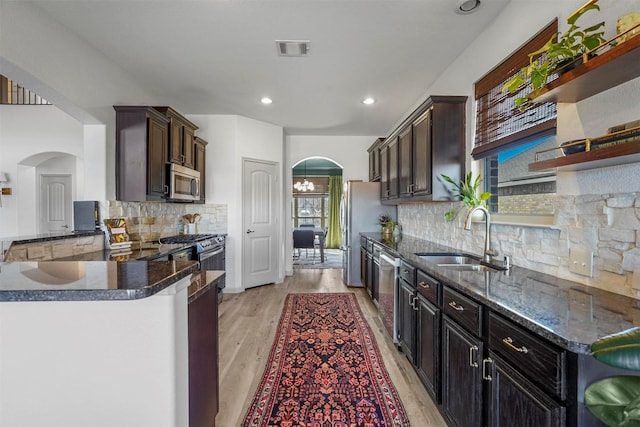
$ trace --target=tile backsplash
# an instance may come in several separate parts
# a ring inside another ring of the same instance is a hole
[[[132,220],[127,221],[127,228],[131,233],[144,232],[159,232],[161,237],[180,234],[184,231],[184,225],[183,214],[200,214],[200,219],[196,224],[196,233],[227,234],[227,205],[221,204],[202,204],[146,202],[135,202],[107,201],[107,214],[111,217],[124,217],[130,219],[137,217],[151,216],[155,217],[155,223],[148,225],[135,225]]]
[[[640,297],[640,193],[621,193],[617,194],[565,196],[556,196],[554,226],[542,227],[493,223],[491,233],[491,247],[499,252],[497,259],[502,259],[504,255],[511,255],[513,265],[535,270],[628,296]],[[445,223],[444,212],[460,206],[460,202],[440,202],[436,203],[398,205],[398,219],[405,234],[442,244],[467,252],[482,254],[486,225],[474,223],[471,231],[464,230],[463,223],[466,210],[462,210],[454,221]],[[569,252],[572,247],[594,252],[594,277],[582,276],[569,271]]]

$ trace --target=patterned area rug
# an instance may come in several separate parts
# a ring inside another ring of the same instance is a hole
[[[394,387],[384,366],[372,332],[362,314],[354,294],[350,293],[289,294],[286,299],[277,334],[262,380],[242,427],[373,427],[410,426],[407,417]]]

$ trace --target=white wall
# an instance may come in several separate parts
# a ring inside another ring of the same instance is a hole
[[[0,237],[8,237],[20,235],[32,234],[36,232],[37,186],[39,181],[36,171],[36,166],[54,157],[69,155],[80,159],[84,159],[84,126],[79,122],[54,106],[0,106],[0,171],[8,174],[10,182],[1,185],[12,188],[12,196],[3,196],[0,211]],[[74,180],[83,179],[78,174],[78,165],[67,163],[67,168],[57,168],[57,172],[66,172],[74,175]],[[38,158],[31,157],[42,153],[52,153]],[[74,191],[75,197],[80,194]]]
[[[292,177],[292,168],[301,160],[312,157],[324,157],[336,163],[343,168],[343,182],[349,180],[356,180],[369,181],[368,154],[367,150],[379,136],[286,136],[285,141],[285,152],[283,189],[285,197],[284,205],[285,213],[284,218],[285,230],[291,230],[293,226],[290,213],[293,199],[291,187]],[[285,236],[284,255],[286,274],[293,275],[292,257],[291,256],[293,249],[292,233],[287,232]]]
[[[224,292],[239,292],[245,289],[242,280],[242,240],[244,236],[242,212],[243,193],[242,188],[242,173],[243,159],[257,159],[278,163],[278,180],[282,181],[283,131],[281,127],[234,115],[188,115],[189,119],[199,126],[197,133],[200,137],[208,142],[206,153],[207,176],[206,187],[207,203],[227,203],[228,211],[227,265],[226,287]],[[283,209],[279,213],[279,232],[277,237],[280,242],[283,238],[283,230],[282,223]],[[282,256],[279,256],[278,281],[284,278]],[[281,187],[277,198],[282,201]]]

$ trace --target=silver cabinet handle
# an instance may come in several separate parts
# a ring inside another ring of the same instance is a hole
[[[464,307],[460,305],[458,305],[455,301],[451,301],[448,305],[454,309],[455,310],[460,312],[464,311]]]
[[[473,368],[478,368],[479,364],[475,361],[474,352],[478,351],[480,349],[475,345],[474,345],[469,348],[469,366]]]
[[[419,306],[415,303],[418,301],[418,297],[416,296],[415,296],[412,301],[412,305],[415,311],[419,311]]]
[[[421,288],[428,289],[430,288],[430,284],[425,283],[427,282],[422,281],[418,283]]]
[[[246,234],[254,233],[256,231],[254,230],[247,229]]]
[[[507,337],[502,340],[502,342],[510,348],[515,351],[520,352],[525,354],[528,353],[528,349],[524,346],[518,347],[517,346],[513,344],[513,341],[511,337]]]
[[[492,364],[493,362],[494,361],[490,358],[486,358],[488,359],[483,359],[482,374],[483,379],[488,381],[492,381],[492,378],[490,374],[487,374],[486,363]]]
[[[163,188],[163,193],[165,194],[169,194],[169,187],[168,185],[164,185]]]

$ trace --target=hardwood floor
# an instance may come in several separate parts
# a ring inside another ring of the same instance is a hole
[[[363,288],[347,288],[341,281],[341,269],[310,269],[296,271],[294,275],[286,278],[284,283],[269,285],[251,289],[239,294],[225,294],[219,307],[220,391],[220,409],[216,419],[216,427],[240,426],[249,407],[260,380],[268,358],[286,295],[290,293],[315,292],[354,292],[362,311],[373,331],[386,367],[402,401],[412,426],[416,427],[433,426],[447,426],[403,353],[397,351],[384,331],[375,307]]]

